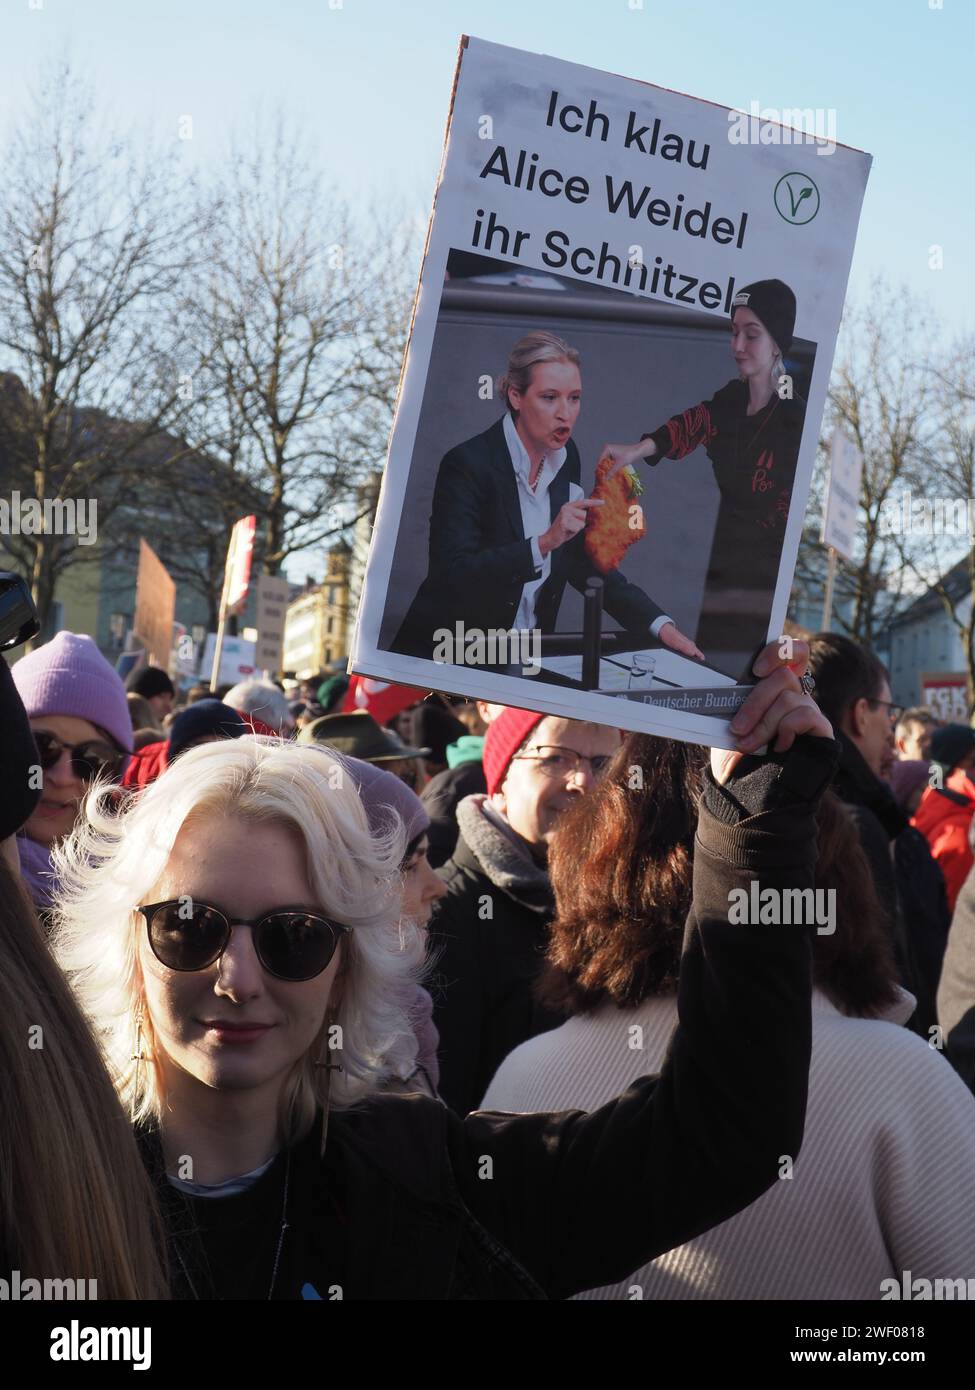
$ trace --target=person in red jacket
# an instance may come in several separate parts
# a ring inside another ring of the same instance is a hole
[[[912,824],[926,836],[931,852],[944,875],[950,911],[954,911],[955,901],[973,863],[970,835],[975,808],[975,785],[968,773],[975,765],[975,731],[963,725],[953,724],[937,730],[932,734],[931,753],[933,766],[942,770],[942,776],[925,790]]]

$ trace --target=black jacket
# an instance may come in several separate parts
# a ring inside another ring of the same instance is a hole
[[[457,844],[458,832],[456,810],[459,802],[468,796],[486,793],[486,782],[482,761],[470,760],[436,774],[421,791],[420,798],[430,818],[428,833],[428,861],[433,868],[439,868],[451,857]]]
[[[872,870],[875,885],[883,907],[892,923],[897,919],[897,890],[890,842],[909,824],[907,818],[899,807],[890,790],[870,769],[854,743],[842,731],[837,731],[836,738],[840,746],[840,765],[834,780],[834,790],[847,806],[857,827],[861,843]]]
[[[384,1095],[332,1116],[323,1168],[315,1132],[292,1152],[288,1224],[274,1297],[363,1299],[558,1298],[622,1279],[643,1263],[730,1217],[779,1180],[781,1155],[797,1156],[801,1145],[811,1040],[809,944],[804,926],[732,926],[728,921],[729,893],[759,875],[763,889],[812,889],[815,879],[815,803],[833,768],[835,744],[807,737],[737,781],[730,794],[707,785],[694,853],[694,887],[679,980],[679,1025],[660,1076],[642,1079],[597,1112],[513,1115],[479,1112],[462,1120],[431,1097]],[[242,1197],[185,1200],[165,1184],[164,1207],[171,1240],[176,1296],[192,1296],[181,1269],[187,1265],[199,1296],[266,1298],[280,1226],[284,1161],[283,1157]],[[740,818],[735,796],[759,779],[761,811]]]
[[[938,1021],[944,1031],[947,1057],[971,1090],[975,1093],[975,866],[972,867],[957,898],[943,961],[937,997]]]
[[[435,631],[462,622],[466,628],[512,630],[524,585],[538,577],[529,538],[525,538],[517,482],[504,434],[502,419],[487,430],[450,450],[440,464],[431,512],[428,572],[392,645],[392,650],[432,660]],[[584,531],[551,552],[550,574],[535,596],[536,625],[541,633],[553,632],[566,582],[584,593],[588,580],[596,573],[584,550]],[[643,634],[663,612],[643,591],[614,570],[602,577],[604,609],[627,631]],[[569,499],[569,483],[582,484],[579,450],[570,438],[564,463],[549,490],[551,521]]]
[[[918,853],[916,838],[912,835],[901,854],[896,855],[896,842],[909,828],[907,817],[898,805],[889,787],[875,776],[852,741],[839,730],[836,735],[840,747],[840,765],[834,781],[834,789],[847,806],[857,827],[861,845],[869,862],[875,887],[886,916],[900,982],[917,999],[917,1007],[909,1026],[925,1038],[935,1021],[934,994],[919,960],[912,929],[925,930],[924,925],[908,923],[899,882],[898,861],[901,873],[909,873]],[[920,879],[912,883],[912,894],[923,890]],[[939,907],[936,901],[930,910],[936,915]],[[938,881],[925,877],[928,885]]]
[[[428,932],[433,972],[428,985],[434,1001],[434,1021],[439,1033],[440,1095],[461,1116],[477,1108],[498,1066],[515,1046],[565,1020],[542,1009],[533,999],[533,985],[543,965],[554,901],[547,873],[484,818],[479,808],[484,798],[471,797],[457,807],[459,834],[454,853],[437,873],[449,891],[437,904]]]

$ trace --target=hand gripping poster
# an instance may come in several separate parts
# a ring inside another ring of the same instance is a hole
[[[660,87],[471,38],[462,41],[444,152],[350,662],[363,675],[729,748],[728,722],[748,693],[755,654],[782,631],[870,157],[863,152]]]

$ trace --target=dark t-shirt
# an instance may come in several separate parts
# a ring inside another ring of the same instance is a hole
[[[177,1299],[268,1300],[322,1299],[331,1300],[344,1297],[346,1239],[342,1210],[342,1177],[338,1151],[330,1151],[324,1163],[319,1157],[320,1127],[316,1125],[310,1134],[291,1150],[283,1240],[281,1235],[287,1155],[280,1151],[269,1169],[245,1191],[233,1196],[188,1196],[161,1176],[161,1161],[157,1147],[151,1160],[169,1239],[172,1292]]]

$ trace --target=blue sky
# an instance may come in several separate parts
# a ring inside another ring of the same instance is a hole
[[[852,293],[863,296],[876,273],[909,285],[944,321],[948,335],[975,330],[971,249],[974,205],[971,148],[975,3],[961,0],[828,0],[802,7],[762,0],[516,0],[86,0],[0,0],[0,123],[21,110],[27,85],[44,57],[66,52],[86,72],[123,126],[175,139],[180,116],[193,117],[193,140],[185,155],[203,164],[218,160],[232,130],[245,128],[256,110],[289,112],[314,141],[323,167],[346,196],[372,195],[427,218],[437,171],[458,37],[463,32],[647,80],[734,107],[835,108],[837,139],[874,154],[851,280]],[[944,269],[928,269],[928,247],[943,246]]]

